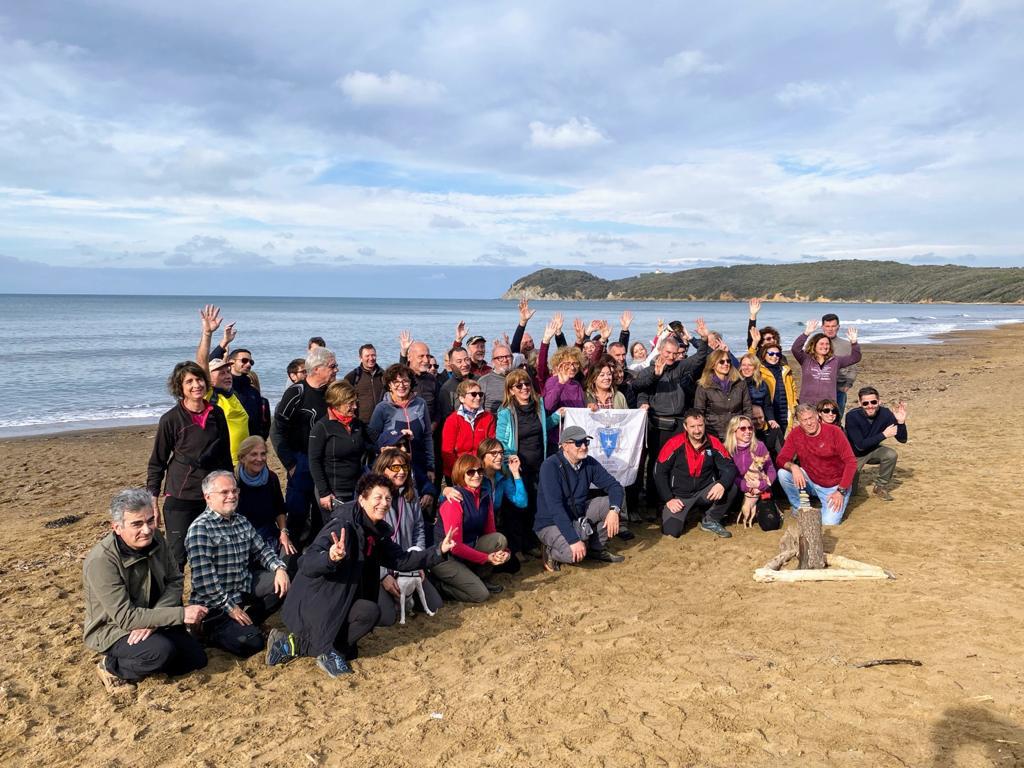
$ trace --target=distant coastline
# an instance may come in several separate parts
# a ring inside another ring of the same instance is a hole
[[[985,305],[1024,304],[1024,268],[982,268],[955,266],[915,266],[895,262],[847,260],[801,264],[743,265],[695,269],[672,272],[654,272],[626,278],[607,280],[581,270],[543,269],[516,280],[501,297],[509,300],[523,297],[539,300],[689,301],[728,302],[744,301],[754,298],[776,303],[949,304],[974,304]]]

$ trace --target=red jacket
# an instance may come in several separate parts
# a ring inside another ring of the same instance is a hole
[[[821,423],[819,432],[811,437],[798,425],[791,430],[776,460],[777,467],[781,469],[788,463],[797,459],[800,467],[814,483],[823,487],[839,486],[850,490],[857,467],[857,463],[846,435],[839,427],[831,424]]]
[[[483,411],[477,415],[473,426],[457,411],[450,414],[443,425],[441,445],[443,472],[445,476],[450,477],[455,462],[458,457],[467,453],[475,453],[483,439],[495,437],[495,429],[496,425],[495,416],[489,412]]]

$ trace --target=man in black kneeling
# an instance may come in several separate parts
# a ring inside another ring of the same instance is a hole
[[[683,414],[684,432],[667,441],[658,455],[654,471],[654,482],[664,505],[662,512],[662,533],[677,538],[682,535],[686,520],[691,513],[702,512],[701,529],[722,538],[730,538],[732,534],[721,525],[737,492],[735,484],[737,470],[727,450],[715,436],[706,434],[704,418],[700,411],[690,408]]]

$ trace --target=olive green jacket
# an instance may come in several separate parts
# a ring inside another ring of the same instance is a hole
[[[179,572],[165,539],[159,531],[154,532],[154,547],[146,554],[124,556],[118,548],[116,535],[112,530],[87,555],[83,568],[85,602],[84,643],[92,650],[104,652],[135,629],[181,625],[185,622],[182,600],[184,577]],[[151,591],[154,587],[160,593],[152,608]]]

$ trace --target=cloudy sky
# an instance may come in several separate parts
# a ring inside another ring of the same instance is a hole
[[[0,7],[0,267],[17,290],[62,274],[84,290],[119,285],[122,278],[218,275],[242,265],[256,292],[273,293],[283,280],[321,275],[491,276],[499,294],[510,278],[543,266],[580,266],[608,276],[697,265],[855,258],[986,265],[1024,265],[1024,77],[1024,5],[1016,0],[893,0],[889,2],[759,2],[731,4],[726,14],[706,3],[533,2],[244,2],[41,1]]]

